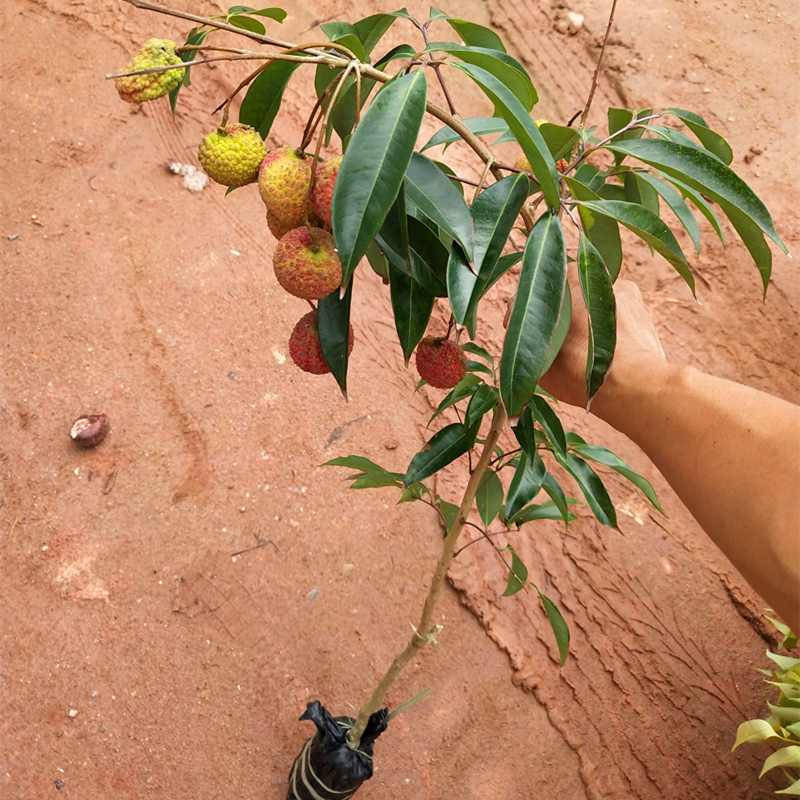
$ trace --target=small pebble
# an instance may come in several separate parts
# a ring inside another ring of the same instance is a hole
[[[57,790],[60,790],[65,784],[62,780],[58,779],[54,780],[54,785]]]
[[[96,697],[98,693],[96,690],[93,690],[91,693],[91,697]]]
[[[77,716],[78,712],[76,709],[70,709],[68,713],[69,717],[73,718]]]
[[[313,589],[308,595],[308,600],[313,600],[317,598],[319,594],[319,590],[317,589]]]

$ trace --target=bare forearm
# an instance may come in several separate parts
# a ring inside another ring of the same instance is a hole
[[[596,398],[592,411],[632,439],[646,452],[705,531],[753,587],[796,632],[800,627],[800,410],[792,404],[741,385],[707,375],[691,368],[655,362],[641,364],[615,382],[612,378]]]

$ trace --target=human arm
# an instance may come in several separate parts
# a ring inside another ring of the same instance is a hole
[[[668,363],[637,286],[620,280],[614,288],[617,297],[618,341],[612,370],[591,404],[590,411],[632,439],[650,458],[700,525],[748,582],[796,632],[800,629],[800,409],[791,403],[736,383],[705,374],[693,368]],[[588,328],[585,317],[576,314],[564,347],[540,385],[565,402],[586,407],[584,376]]]

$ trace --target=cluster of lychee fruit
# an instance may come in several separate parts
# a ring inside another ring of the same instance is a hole
[[[239,123],[225,123],[202,139],[198,149],[198,158],[206,174],[217,183],[235,189],[255,182],[266,208],[267,226],[278,241],[273,257],[275,276],[282,288],[294,296],[311,301],[320,300],[340,288],[342,269],[331,230],[333,190],[342,160],[341,156],[322,161],[293,148],[284,147],[268,152],[260,133],[250,126]],[[426,382],[437,388],[452,388],[465,376],[468,361],[462,349],[450,339],[427,336],[418,345],[416,356],[417,371]],[[317,311],[313,309],[298,321],[289,339],[289,352],[294,363],[303,370],[315,374],[331,372],[320,345]],[[116,87],[122,99],[132,103],[145,103],[169,93],[182,82],[186,69],[178,68],[117,78]],[[122,71],[132,72],[181,64],[173,41],[150,39]],[[350,326],[349,351],[353,348],[354,334]]]

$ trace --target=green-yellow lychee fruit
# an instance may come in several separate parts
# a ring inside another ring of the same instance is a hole
[[[325,359],[321,348],[316,310],[312,310],[301,318],[295,326],[289,340],[289,351],[291,359],[300,369],[313,374],[325,374],[331,371]],[[349,326],[349,345],[348,352],[352,352],[354,341],[353,325]]]
[[[279,220],[291,229],[304,223],[311,175],[311,158],[289,147],[283,147],[268,153],[260,165],[258,177],[259,192],[268,210]]]
[[[267,208],[266,217],[267,224],[270,231],[276,239],[280,240],[291,230],[296,227],[301,227],[296,225],[288,225],[284,223],[279,219]],[[309,224],[313,227],[322,228],[324,223],[313,211],[309,211]]]
[[[532,172],[531,167],[529,161],[523,154],[512,165],[514,168],[523,172]]]
[[[259,167],[266,154],[266,148],[261,136],[254,128],[240,123],[233,123],[221,127],[204,137],[198,148],[198,158],[203,169],[213,181],[229,187],[239,187],[255,182],[258,178]]]
[[[332,226],[332,201],[334,187],[343,157],[337,156],[326,161],[317,167],[316,175],[311,198],[312,207],[316,213],[328,226]]]
[[[452,340],[440,337],[426,336],[419,344],[416,351],[416,368],[419,374],[427,383],[436,388],[447,389],[453,388],[465,377],[467,368],[467,358],[463,350]]]
[[[124,101],[137,104],[153,100],[169,93],[182,82],[186,69],[176,69],[118,78],[114,82],[120,96]],[[141,70],[184,63],[175,53],[175,42],[164,39],[149,39],[137,54],[120,72],[133,72]]]
[[[312,300],[324,298],[340,286],[342,278],[342,270],[332,234],[320,229],[313,229],[314,240],[306,227],[299,227],[290,231],[281,238],[276,247],[273,258],[274,271],[279,284],[289,293],[299,298]]]

